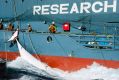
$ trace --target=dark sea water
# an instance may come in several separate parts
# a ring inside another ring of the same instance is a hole
[[[19,69],[11,68],[7,68],[6,73],[1,79],[0,77],[0,80],[55,80],[55,79],[41,75],[40,73],[40,75],[38,74],[33,73],[35,72],[31,72]]]

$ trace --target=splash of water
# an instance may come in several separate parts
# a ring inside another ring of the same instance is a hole
[[[101,65],[98,65],[100,64],[94,62],[93,64],[88,66],[87,68],[83,68],[80,70],[74,72],[70,72],[69,74],[69,72],[65,72],[61,70],[57,69],[52,69],[55,70],[59,75],[57,76],[60,76],[60,80],[97,80],[95,79],[102,80],[119,80],[119,69],[107,68]],[[48,74],[47,73],[47,72],[52,74],[56,74],[51,72],[53,71],[51,70],[45,72],[41,70],[40,70],[37,68],[33,66],[25,61],[20,57],[17,58],[17,59],[11,62],[9,62],[7,66],[13,68],[15,68],[25,70],[33,73],[36,74],[47,76],[51,76]],[[23,76],[20,80],[22,80],[26,78],[29,78],[27,76]],[[29,77],[31,80],[32,78],[33,77]]]

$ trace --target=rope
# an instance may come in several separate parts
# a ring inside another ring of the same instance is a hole
[[[5,58],[7,63],[7,54],[6,45],[6,41],[5,43],[6,39],[6,31],[4,31],[4,36],[5,48]]]
[[[13,0],[13,8],[15,15],[15,22],[16,20],[17,13],[16,10],[16,5],[15,0]]]
[[[61,44],[55,36],[56,35],[52,34],[56,41],[63,51],[65,54],[66,52],[62,45]],[[66,54],[66,55],[67,55],[68,54]]]
[[[113,36],[114,41],[113,39],[113,41],[114,46],[113,44],[114,48],[115,50],[115,33]]]
[[[75,45],[77,43],[76,40],[75,40],[70,37],[68,37],[70,36],[65,34],[65,36],[66,36],[73,42],[75,42]],[[70,54],[74,56],[73,57],[75,56],[73,48],[74,47],[70,48],[71,52]],[[79,51],[79,53],[80,53],[80,52]]]
[[[29,33],[28,31],[28,36],[32,49],[34,52],[34,53],[38,59],[40,59],[38,55],[35,53],[37,53],[33,45],[33,43],[30,37]]]
[[[102,51],[100,49],[100,52],[102,56],[102,57],[104,60],[103,61],[105,65],[107,64],[106,61],[105,57]]]
[[[24,36],[24,33],[22,31],[24,43],[24,47],[26,48]]]

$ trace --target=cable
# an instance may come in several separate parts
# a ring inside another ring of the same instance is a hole
[[[63,51],[65,53],[66,53],[67,56],[66,50],[65,52],[65,50],[61,44],[55,36],[56,35],[52,34],[56,41]]]
[[[103,61],[106,66],[107,63],[105,57],[103,54],[103,53],[100,49],[100,52],[102,56],[102,57],[104,60]]]
[[[16,4],[15,0],[13,0],[13,8],[15,15],[15,22],[16,20],[17,13],[16,10]]]
[[[7,63],[7,53],[6,44],[5,40],[6,42],[6,31],[4,29],[4,36],[5,48],[5,59]]]
[[[28,31],[28,36],[32,49],[34,52],[34,53],[38,59],[40,59],[38,55],[35,53],[37,53],[33,45],[33,43],[30,37],[29,33]]]
[[[65,34],[63,34],[69,38],[69,39],[73,40],[71,41],[77,43],[76,40],[72,39],[72,38]],[[72,46],[72,50],[70,47],[70,50],[74,52],[73,48]],[[71,51],[71,53],[72,53],[72,52]]]
[[[24,33],[22,31],[24,43],[24,47],[26,48],[24,36]]]

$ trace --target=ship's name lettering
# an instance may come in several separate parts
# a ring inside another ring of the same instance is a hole
[[[84,2],[80,3],[80,5],[76,3],[73,3],[71,6],[69,3],[63,4],[59,4],[45,5],[39,5],[33,6],[33,15],[42,15],[57,14],[71,14],[86,13],[99,13],[104,12],[102,13],[112,12],[116,12],[117,10],[117,0],[112,0],[111,2],[107,1],[102,1],[104,2],[98,1],[92,3],[94,4],[92,4],[89,2]]]

